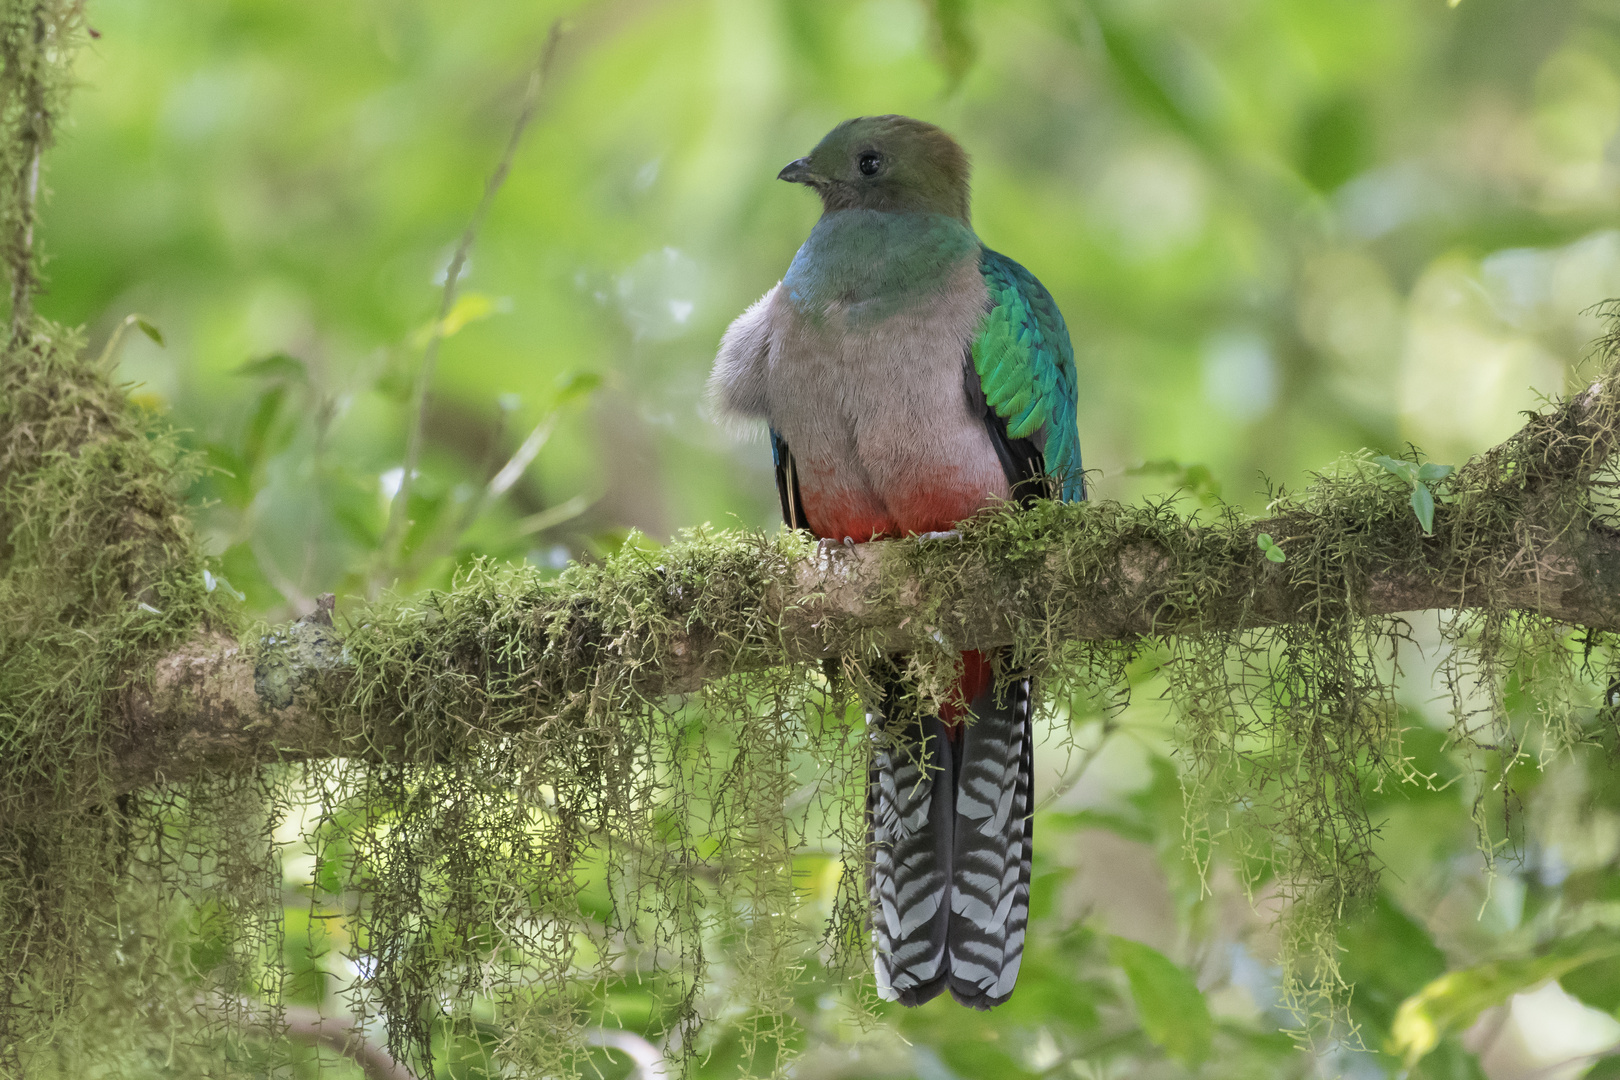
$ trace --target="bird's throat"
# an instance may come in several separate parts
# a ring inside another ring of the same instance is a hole
[[[838,318],[851,327],[885,319],[944,288],[963,259],[978,257],[980,245],[975,233],[959,219],[943,214],[892,213],[868,210],[841,210],[824,214],[796,255],[782,283],[791,301],[801,313],[816,319]]]

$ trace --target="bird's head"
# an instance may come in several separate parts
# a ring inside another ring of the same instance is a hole
[[[888,115],[850,119],[839,124],[805,157],[793,161],[779,173],[779,179],[807,185],[819,193],[826,211],[865,209],[890,212],[946,214],[969,224],[969,164],[967,155],[951,137],[936,126],[904,116]]]

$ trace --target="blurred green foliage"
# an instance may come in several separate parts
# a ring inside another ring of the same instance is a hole
[[[44,315],[83,324],[213,467],[193,492],[223,583],[271,620],[302,613],[322,590],[350,596],[437,586],[480,554],[551,566],[706,521],[772,527],[777,514],[768,453],[710,422],[701,389],[721,329],[779,276],[817,212],[807,195],[770,179],[840,118],[902,111],[944,124],[974,154],[978,232],[1039,274],[1067,313],[1080,363],[1082,443],[1100,498],[1225,497],[1258,511],[1269,480],[1291,486],[1347,449],[1460,462],[1514,430],[1517,412],[1564,387],[1600,329],[1591,306],[1620,292],[1620,7],[1596,0],[737,0],[447,4],[402,0],[307,6],[260,0],[100,0],[71,115],[48,171]],[[1106,720],[1077,712],[1043,749],[1031,939],[1016,998],[985,1016],[939,1001],[866,1024],[813,962],[795,1003],[801,1077],[1570,1077],[1620,1040],[1620,975],[1608,950],[1620,925],[1620,814],[1615,707],[1588,712],[1584,746],[1481,777],[1457,762],[1430,679],[1441,643],[1430,622],[1415,621],[1400,694],[1416,782],[1375,795],[1384,891],[1340,935],[1351,1022],[1301,1053],[1275,994],[1274,891],[1261,881],[1255,909],[1219,859],[1206,883],[1187,858],[1167,706],[1145,661],[1133,705]],[[569,27],[544,107],[478,240],[433,383],[406,545],[397,559],[378,551],[403,460],[409,392],[452,249],[504,144],[533,61],[555,16]],[[357,855],[306,841],[284,824],[286,1001],[337,1006],[356,975],[342,894]],[[632,963],[589,1003],[606,1027],[661,1032],[659,974]],[[484,1077],[500,1033],[475,1014],[435,1022],[439,1076]],[[723,977],[697,1057],[699,1075],[732,1076],[757,1050],[727,1010]],[[837,903],[837,853],[806,852],[795,862],[808,931]],[[611,924],[617,899],[602,878],[582,892],[582,925]],[[329,1054],[298,1050],[292,1075],[355,1075]],[[228,935],[199,911],[193,964]],[[603,1076],[629,1075],[623,1052],[601,1050]],[[239,1066],[270,1069],[263,1045],[247,1042]],[[1476,845],[1476,819],[1489,822],[1493,873]],[[1411,474],[1415,514],[1433,477]],[[1541,705],[1522,694],[1514,706],[1528,724]]]

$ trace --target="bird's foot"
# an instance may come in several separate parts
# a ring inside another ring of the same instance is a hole
[[[854,547],[855,543],[851,537],[847,536],[840,540],[833,538],[823,538],[818,541],[819,552],[824,555],[830,552]]]
[[[922,541],[932,541],[957,540],[961,538],[960,532],[956,530],[951,530],[947,531],[932,531],[918,534],[917,538]]]

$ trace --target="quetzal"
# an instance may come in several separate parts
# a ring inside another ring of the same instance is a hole
[[[969,158],[952,138],[932,124],[894,115],[849,119],[778,175],[816,190],[825,210],[779,283],[731,324],[720,344],[710,388],[723,410],[768,421],[783,512],[788,524],[835,543],[943,532],[992,505],[1041,497],[1084,498],[1076,416],[1076,376],[1069,334],[1053,298],[1024,267],[982,245],[970,224]],[[868,878],[878,991],[907,1005],[919,1005],[948,988],[959,1002],[983,1010],[1008,1000],[1019,968],[1026,924],[1031,857],[1032,690],[1028,678],[997,689],[990,656],[965,651],[960,685],[935,716],[923,716],[895,673],[870,723],[879,732],[868,780]]]

